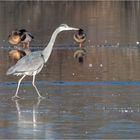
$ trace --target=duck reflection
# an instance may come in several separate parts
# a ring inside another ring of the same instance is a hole
[[[11,49],[9,52],[9,56],[11,59],[12,60],[16,63],[17,61],[26,55],[27,55],[31,52],[30,49],[28,49],[19,47],[17,48]]]
[[[74,56],[73,54],[74,58],[78,59],[79,64],[80,63],[83,63],[84,59],[84,57],[86,54],[86,50],[84,49],[78,49],[74,52]]]

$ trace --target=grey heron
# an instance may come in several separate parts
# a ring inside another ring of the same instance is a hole
[[[5,74],[9,75],[11,74],[19,76],[20,75],[22,75],[23,76],[19,79],[16,92],[14,96],[11,98],[21,98],[18,96],[18,92],[20,85],[21,82],[25,76],[33,76],[32,84],[34,87],[37,93],[39,98],[43,98],[40,94],[35,84],[35,78],[36,74],[38,74],[42,69],[44,65],[48,60],[49,56],[50,57],[53,47],[55,40],[57,36],[61,31],[74,30],[80,30],[77,28],[70,27],[66,24],[61,24],[53,33],[50,40],[48,44],[43,51],[38,51],[32,52],[25,56],[20,59],[15,65],[8,69],[7,73]]]

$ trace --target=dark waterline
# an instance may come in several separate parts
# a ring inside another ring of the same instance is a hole
[[[102,86],[106,85],[110,86],[115,85],[140,85],[140,81],[58,81],[52,82],[44,80],[45,81],[37,81],[37,85],[41,86],[40,85],[56,86],[93,86],[104,85]],[[11,81],[9,82],[0,82],[0,87],[15,87],[17,86],[17,82]],[[28,86],[32,85],[31,84],[31,82],[29,81],[25,81],[21,83],[21,85]]]

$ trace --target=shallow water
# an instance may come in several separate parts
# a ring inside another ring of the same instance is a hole
[[[5,71],[10,67],[11,63],[8,57],[4,57],[8,51],[7,49],[1,50],[1,63],[3,67],[3,71],[1,68],[0,96],[0,103],[1,107],[0,112],[0,139],[7,139],[11,138],[16,139],[58,139],[88,139],[92,138],[101,139],[122,139],[135,138],[139,139],[140,137],[139,130],[140,132],[140,103],[139,105],[140,97],[140,83],[139,70],[140,66],[139,59],[139,47],[92,47],[86,48],[87,53],[82,64],[72,57],[76,49],[74,48],[64,49],[57,48],[53,50],[52,56],[44,68],[41,73],[37,75],[36,80],[38,88],[42,95],[47,98],[43,100],[38,100],[37,95],[31,84],[31,77],[25,78],[22,83],[19,91],[19,95],[24,98],[17,101],[12,101],[11,98],[15,93],[18,78],[15,76],[5,76]],[[119,58],[122,61],[118,61]]]

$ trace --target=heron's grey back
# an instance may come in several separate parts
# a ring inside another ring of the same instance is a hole
[[[35,51],[37,52],[33,52],[28,55],[27,55],[21,59],[13,66],[8,70],[6,74],[8,75],[12,74],[19,75],[27,74],[28,75],[32,75],[32,73],[36,71],[38,73],[42,68],[44,64],[44,61],[42,55],[42,51]]]

